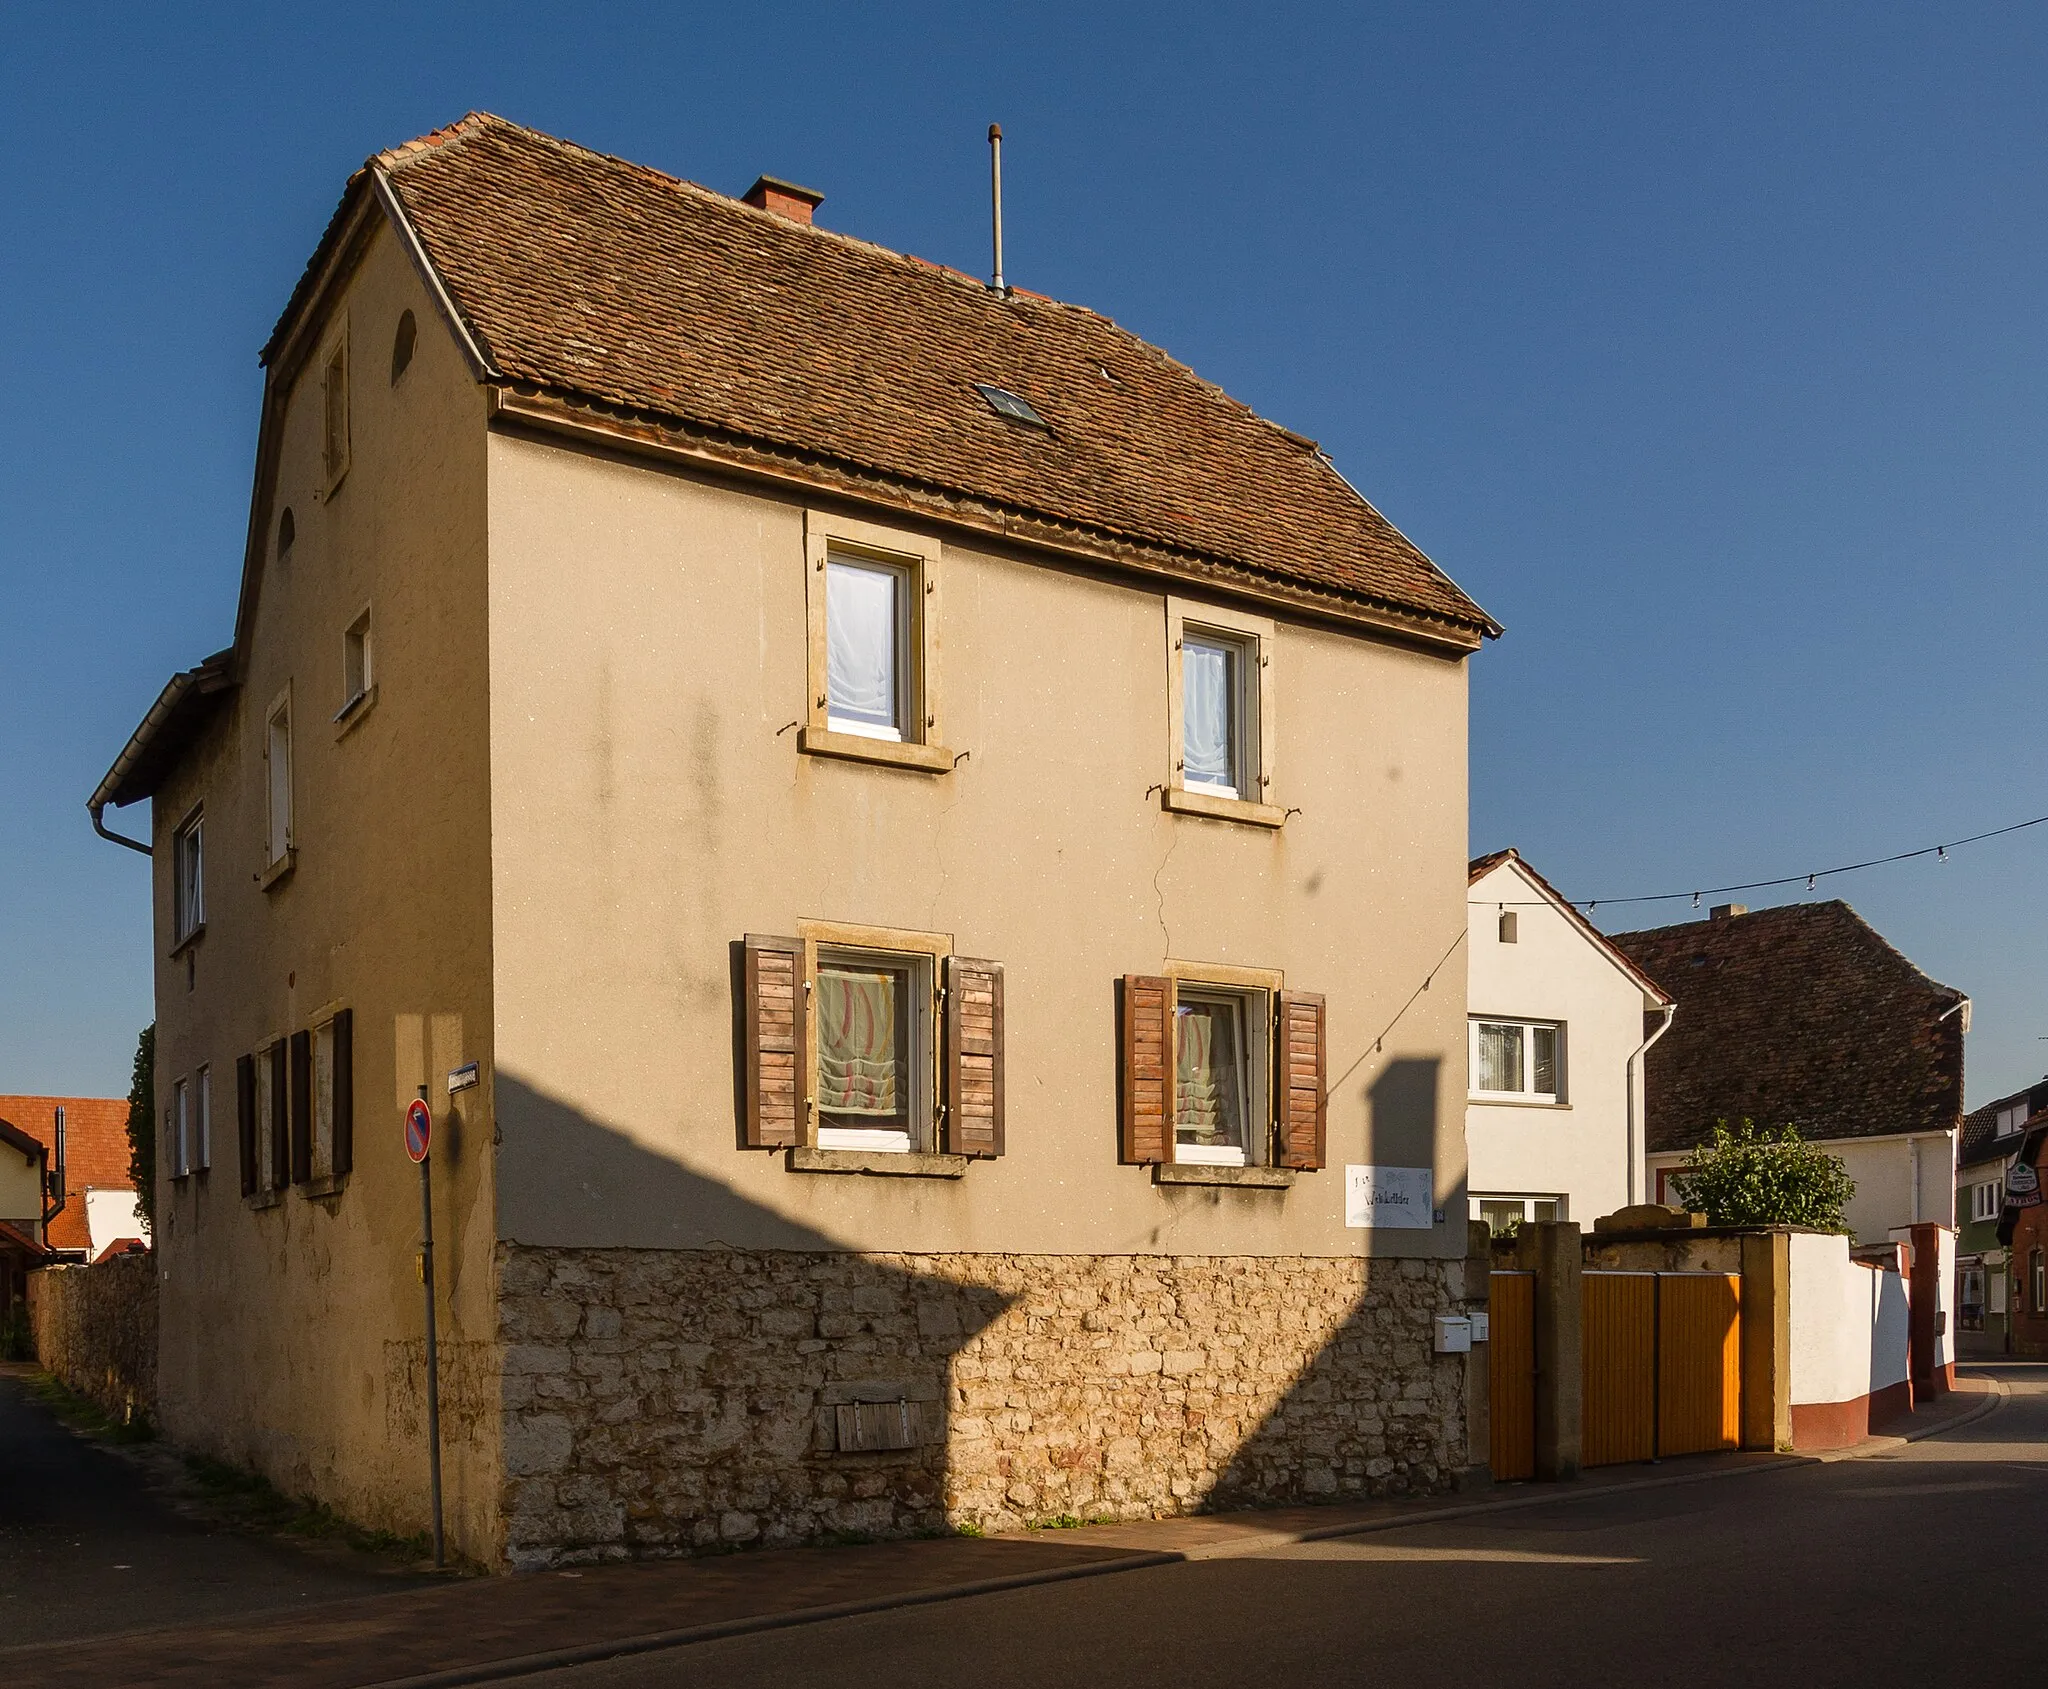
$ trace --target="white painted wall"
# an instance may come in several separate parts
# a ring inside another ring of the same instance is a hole
[[[1859,1242],[1881,1242],[1915,1223],[1930,1222],[1953,1228],[1955,1221],[1954,1172],[1955,1132],[1875,1138],[1818,1140],[1820,1146],[1841,1161],[1857,1189],[1845,1211],[1844,1221]],[[1690,1157],[1682,1153],[1651,1155],[1647,1186],[1651,1200],[1657,1200],[1658,1174],[1682,1168]]]
[[[95,1258],[112,1243],[124,1239],[147,1239],[149,1235],[135,1190],[125,1187],[88,1187],[84,1193],[91,1255]]]
[[[1897,1271],[1881,1271],[1851,1260],[1848,1239],[1839,1235],[1795,1234],[1790,1237],[1790,1400],[1795,1406],[1850,1402],[1908,1378],[1909,1308],[1906,1282]]]
[[[1566,1217],[1586,1224],[1629,1203],[1628,1057],[1643,1041],[1643,1015],[1649,1004],[1640,985],[1572,918],[1547,902],[1544,891],[1510,858],[1473,883],[1468,894],[1468,1007],[1472,1016],[1557,1021],[1565,1025],[1565,1101],[1553,1106],[1467,1101],[1466,1130],[1471,1192],[1564,1196]],[[1516,943],[1500,942],[1499,913],[1502,902],[1518,914]],[[1641,1071],[1634,1078],[1638,1142],[1641,1128]]]

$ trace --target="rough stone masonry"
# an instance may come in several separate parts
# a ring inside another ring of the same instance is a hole
[[[994,1531],[1066,1519],[1135,1519],[1214,1508],[1440,1491],[1452,1484],[1465,1442],[1462,1357],[1432,1354],[1433,1316],[1456,1305],[1464,1262],[1300,1258],[884,1254],[528,1248],[500,1246],[506,1553],[514,1567],[968,1527]]]

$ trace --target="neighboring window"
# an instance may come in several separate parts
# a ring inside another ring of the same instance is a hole
[[[1268,809],[1274,739],[1269,678],[1272,623],[1218,608],[1168,599],[1170,775],[1165,788],[1167,806],[1277,826],[1282,816]]]
[[[313,1053],[313,1140],[311,1154],[311,1172],[315,1178],[331,1176],[334,1170],[335,1092],[335,1041],[333,1023],[329,1022],[314,1028]]]
[[[1556,1023],[1474,1019],[1469,1024],[1470,1092],[1475,1097],[1554,1103],[1562,1099],[1564,1028]]]
[[[818,947],[812,1001],[816,1030],[817,1145],[822,1148],[906,1151],[929,1149],[933,1116],[931,1089],[933,1002],[932,959],[924,954]]]
[[[371,612],[367,607],[346,630],[344,636],[344,701],[335,719],[341,721],[362,704],[374,683],[373,656],[371,637]]]
[[[1491,1195],[1474,1193],[1470,1199],[1470,1214],[1473,1219],[1484,1221],[1495,1236],[1508,1235],[1522,1223],[1555,1221],[1566,1217],[1566,1200],[1558,1196]]]
[[[1967,1267],[1961,1272],[1960,1301],[1960,1328],[1967,1331],[1979,1331],[1983,1329],[1986,1289],[1986,1271],[1981,1267]]]
[[[828,727],[833,731],[895,741],[918,738],[911,705],[911,589],[913,570],[886,562],[835,553],[828,558],[826,608]]]
[[[169,1123],[168,1144],[171,1176],[175,1179],[185,1178],[190,1170],[189,1148],[190,1144],[189,1092],[187,1080],[180,1078],[174,1081]]]
[[[1999,1217],[2002,1205],[2002,1181],[1995,1180],[1972,1186],[1972,1221],[1992,1220]]]
[[[277,544],[278,555],[281,560],[289,553],[295,541],[296,532],[294,515],[291,508],[287,506],[279,518]]]
[[[190,1167],[194,1172],[204,1172],[210,1169],[212,1100],[210,1066],[201,1066],[196,1073],[192,1147]]]
[[[2015,1132],[2023,1125],[2029,1114],[2027,1102],[2023,1100],[2001,1110],[1997,1116],[1996,1135],[2003,1136]]]
[[[1176,994],[1174,1009],[1174,1156],[1178,1162],[1244,1166],[1254,1145],[1251,1100],[1262,1093],[1252,1074],[1250,1023],[1254,1011],[1246,993],[1183,986]]]
[[[268,862],[273,865],[286,859],[293,846],[292,816],[293,792],[291,708],[288,695],[273,706],[267,722],[265,751],[266,761]]]
[[[1016,393],[992,385],[976,383],[975,387],[992,409],[1008,419],[1025,423],[1049,431],[1049,425],[1030,403]]]
[[[391,380],[394,385],[405,372],[413,358],[417,335],[416,321],[412,311],[408,309],[402,313],[395,332],[391,362]]]
[[[2037,1318],[2048,1311],[2048,1258],[2039,1247],[2030,1252],[2030,1307]]]
[[[1498,937],[1501,943],[1518,943],[1518,911],[1502,911],[1499,915]]]
[[[347,365],[347,339],[345,333],[328,354],[322,377],[323,430],[322,435],[323,462],[329,491],[338,484],[346,472],[349,460],[349,403]]]
[[[939,544],[912,534],[812,511],[806,516],[808,650],[806,711],[798,748],[813,753],[946,774],[957,760],[941,745],[934,654]]]
[[[203,813],[196,812],[181,825],[175,837],[173,846],[174,898],[174,929],[176,941],[182,943],[204,924]]]

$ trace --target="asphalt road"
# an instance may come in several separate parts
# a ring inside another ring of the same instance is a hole
[[[120,1454],[68,1433],[31,1392],[26,1367],[0,1367],[0,1647],[162,1628],[406,1587],[412,1582],[372,1563],[367,1556],[327,1553],[213,1527],[187,1516],[142,1482],[136,1466]]]
[[[2012,1398],[1973,1426],[1881,1456],[1613,1495],[1262,1553],[1040,1587],[744,1637],[515,1680],[531,1689],[639,1689],[646,1687],[820,1689],[873,1684],[895,1689],[1038,1689],[1070,1683],[1175,1689],[1332,1683],[1468,1689],[1475,1685],[1832,1689],[2048,1682],[2040,1593],[2048,1587],[2048,1365],[1977,1368],[2007,1382]]]

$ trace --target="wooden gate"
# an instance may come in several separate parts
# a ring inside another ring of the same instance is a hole
[[[1586,1467],[1737,1448],[1740,1440],[1740,1277],[1721,1273],[1599,1272],[1583,1274],[1582,1464]]]
[[[1535,1275],[1529,1272],[1494,1271],[1490,1275],[1489,1312],[1489,1389],[1490,1465],[1493,1478],[1500,1481],[1534,1478],[1535,1470],[1535,1401],[1536,1351],[1534,1331]]]

